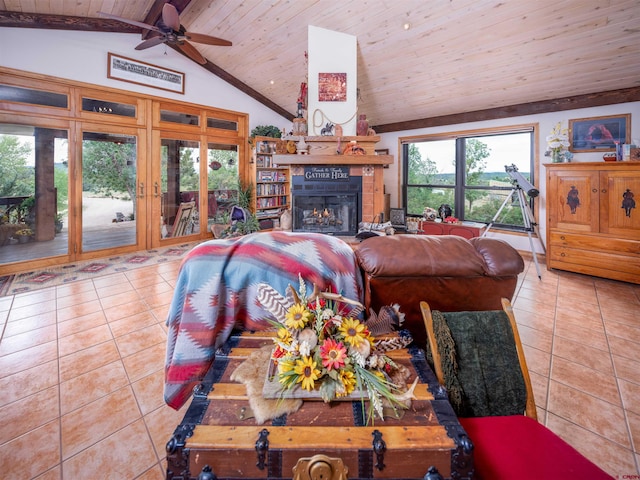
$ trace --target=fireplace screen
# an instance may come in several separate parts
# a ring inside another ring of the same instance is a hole
[[[362,180],[361,176],[349,176],[347,180],[337,181],[317,181],[309,180],[301,175],[293,175],[291,187],[292,201],[292,230],[300,232],[315,232],[346,236],[356,236],[361,213],[361,202]]]
[[[337,194],[332,195],[295,195],[293,202],[293,231],[316,232],[338,235],[355,235],[357,231],[358,205],[356,194]]]

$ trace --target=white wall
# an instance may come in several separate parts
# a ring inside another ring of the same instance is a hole
[[[0,65],[6,67],[110,87],[128,91],[138,92],[159,97],[240,112],[249,114],[250,130],[258,125],[272,125],[289,129],[291,122],[170,48],[161,45],[140,51],[134,49],[141,41],[140,35],[96,32],[82,32],[38,29],[0,28]],[[185,73],[185,95],[107,78],[107,56],[108,52]]]
[[[317,27],[308,26],[308,119],[308,135],[320,135],[322,129],[327,122],[343,125],[343,135],[352,136],[356,134],[357,88],[357,40],[354,36]],[[319,88],[318,81],[318,73],[346,73],[347,79],[347,99],[343,102],[319,102],[318,97]]]
[[[536,175],[536,185],[541,192],[538,198],[539,212],[536,218],[543,242],[546,241],[546,170],[541,164],[551,163],[551,158],[543,156],[547,146],[546,137],[557,123],[561,122],[566,127],[569,119],[584,118],[631,113],[631,138],[639,144],[640,134],[640,102],[633,102],[599,107],[587,108],[535,115],[521,116],[498,120],[475,122],[380,134],[381,140],[376,147],[381,149],[388,148],[390,153],[395,156],[395,162],[384,172],[385,191],[391,195],[391,207],[397,207],[401,198],[399,181],[400,175],[399,163],[400,157],[398,138],[403,137],[446,132],[455,132],[502,126],[539,123],[538,135],[540,168]],[[518,249],[524,251],[531,251],[527,236],[497,234],[491,230],[490,235],[503,239]],[[591,152],[575,154],[572,162],[603,161],[602,153]],[[538,241],[534,240],[534,249],[540,253],[542,249]]]

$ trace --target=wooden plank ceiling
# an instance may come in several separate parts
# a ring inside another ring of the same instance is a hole
[[[463,121],[573,108],[584,106],[640,100],[640,0],[539,0],[535,2],[492,0],[359,0],[336,2],[312,0],[171,0],[180,13],[180,22],[188,31],[210,35],[234,42],[231,48],[192,43],[207,60],[205,67],[288,117],[294,111],[301,81],[306,81],[307,25],[313,25],[357,36],[358,43],[358,108],[380,132]],[[0,27],[58,28],[137,32],[131,52],[145,30],[99,16],[100,11],[146,23],[156,23],[165,0],[0,0]]]

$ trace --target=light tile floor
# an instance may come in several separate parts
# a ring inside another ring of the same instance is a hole
[[[70,480],[107,478],[159,480],[165,477],[164,446],[184,415],[164,405],[162,395],[166,331],[164,323],[179,265],[177,261],[20,295],[0,297],[0,470],[4,479]],[[525,273],[521,275],[513,304],[534,385],[539,420],[616,478],[637,478],[640,460],[640,286],[569,273],[543,271],[539,281],[534,264],[529,259]]]

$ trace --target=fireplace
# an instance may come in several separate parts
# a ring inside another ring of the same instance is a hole
[[[312,167],[305,170],[305,175],[292,176],[291,192],[292,200],[292,230],[299,232],[315,232],[345,236],[352,236],[356,235],[362,207],[362,177],[348,175],[348,167],[343,178],[335,180],[336,175],[340,177],[340,167],[318,168]],[[325,178],[325,174],[334,176]]]

